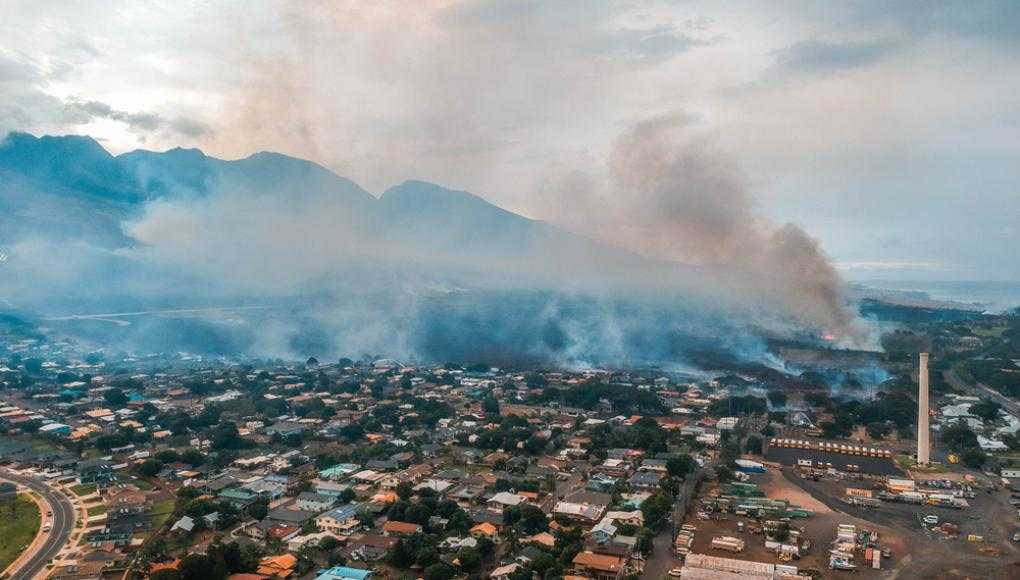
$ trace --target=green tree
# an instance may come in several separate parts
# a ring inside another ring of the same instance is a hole
[[[486,414],[491,415],[498,415],[500,411],[499,401],[491,395],[489,395],[483,399],[482,404],[482,409]]]
[[[475,548],[466,547],[458,550],[457,558],[461,569],[468,572],[472,572],[478,569],[481,563],[481,556]]]
[[[940,441],[948,448],[955,451],[963,451],[970,448],[974,448],[978,447],[977,436],[965,423],[958,423],[945,428],[940,437]]]
[[[424,571],[424,580],[452,580],[455,574],[454,570],[449,566],[443,563],[438,563],[428,566]]]
[[[685,478],[688,474],[692,472],[696,464],[690,456],[685,454],[668,459],[666,465],[667,471],[671,477],[681,478]]]
[[[664,493],[657,492],[642,502],[640,506],[646,524],[649,528],[658,529],[665,521],[672,507],[672,501],[670,497]]]
[[[980,418],[986,422],[993,420],[997,417],[1000,409],[1002,408],[1000,404],[989,399],[983,399],[978,403],[974,404],[969,408],[970,413]]]
[[[747,453],[758,455],[762,455],[763,444],[762,439],[756,435],[749,435],[745,442],[744,448]]]
[[[123,391],[117,388],[111,388],[105,392],[103,396],[105,401],[109,404],[116,407],[121,407],[127,403],[129,399]]]
[[[962,462],[967,466],[974,469],[981,469],[987,460],[987,456],[980,448],[974,447],[965,450],[961,457]]]
[[[159,461],[154,459],[147,459],[136,466],[136,472],[143,476],[152,477],[158,474],[162,468],[163,464]]]

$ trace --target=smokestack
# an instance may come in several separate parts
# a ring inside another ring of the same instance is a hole
[[[917,465],[928,465],[930,448],[929,437],[929,388],[928,363],[929,353],[923,352],[919,356],[919,369],[918,382],[919,386],[918,399],[918,422],[917,445]]]

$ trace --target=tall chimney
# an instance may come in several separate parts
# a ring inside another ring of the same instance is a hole
[[[921,352],[919,358],[919,367],[918,382],[919,386],[918,399],[917,455],[917,465],[928,465],[930,460],[929,425],[929,376],[928,365],[929,353]]]

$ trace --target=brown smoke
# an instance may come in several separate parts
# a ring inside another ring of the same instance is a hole
[[[770,315],[804,325],[845,345],[861,345],[864,338],[842,296],[842,281],[813,238],[795,224],[777,224],[760,214],[738,171],[715,149],[711,136],[697,131],[695,118],[686,114],[674,114],[637,123],[614,142],[608,161],[610,186],[601,192],[591,186],[598,181],[572,179],[571,211],[556,217],[574,230],[581,229],[603,239],[655,257],[700,265],[743,286],[737,290],[758,306],[773,310]]]

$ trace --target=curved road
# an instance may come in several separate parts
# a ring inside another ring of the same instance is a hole
[[[76,514],[73,506],[67,497],[61,492],[50,487],[42,481],[29,477],[13,473],[8,470],[0,469],[0,478],[16,483],[24,485],[41,495],[49,505],[52,512],[52,527],[46,539],[38,549],[28,560],[23,562],[19,570],[12,574],[11,580],[27,580],[32,578],[42,570],[60,551],[66,544],[76,523]],[[40,514],[44,521],[46,515]]]

